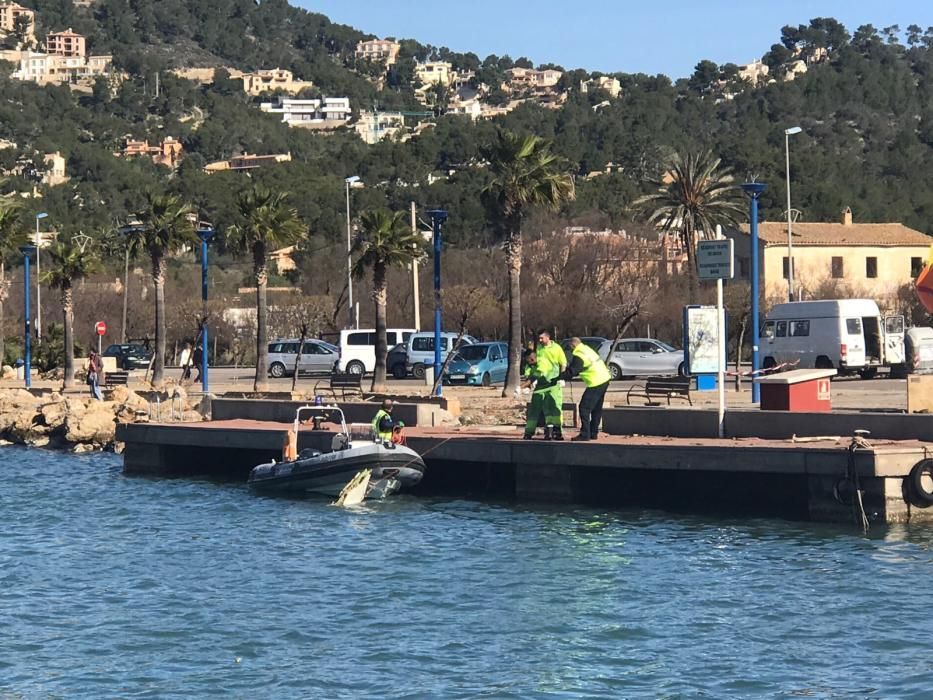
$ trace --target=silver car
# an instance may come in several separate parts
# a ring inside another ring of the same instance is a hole
[[[610,354],[611,341],[606,341],[599,348],[600,357],[607,358],[607,364],[613,379],[619,379],[626,376],[650,376],[683,375],[685,371],[683,351],[675,348],[661,341],[647,338],[627,338],[617,342]]]
[[[328,374],[332,372],[339,358],[339,349],[334,345],[318,340],[305,340],[298,369],[299,374]],[[286,339],[270,342],[268,346],[269,354],[269,375],[275,378],[293,375],[298,351],[299,339]]]

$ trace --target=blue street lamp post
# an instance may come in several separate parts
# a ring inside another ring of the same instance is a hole
[[[201,241],[201,265],[203,310],[202,314],[201,367],[202,391],[207,394],[209,387],[208,376],[208,343],[209,339],[208,318],[208,243],[215,233],[211,225],[203,225],[198,228],[198,235]]]
[[[24,256],[24,316],[25,320],[24,337],[24,343],[25,347],[24,356],[24,366],[25,388],[31,388],[31,321],[30,317],[31,313],[30,308],[30,256],[38,250],[35,246],[21,246],[19,249]]]
[[[760,403],[760,386],[753,381],[759,368],[759,334],[760,330],[759,317],[759,247],[758,224],[758,201],[760,196],[767,187],[766,183],[753,182],[743,184],[742,189],[750,198],[750,277],[752,341],[752,403]]]
[[[436,386],[435,396],[442,396],[442,379],[440,375],[442,366],[441,345],[441,261],[442,227],[448,216],[447,210],[431,210],[427,212],[431,216],[433,231],[434,275],[434,295],[435,307],[434,330],[434,375]]]

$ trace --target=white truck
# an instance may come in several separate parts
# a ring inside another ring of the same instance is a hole
[[[796,364],[797,368],[834,368],[841,375],[858,373],[863,378],[873,378],[880,368],[887,368],[892,376],[905,376],[907,368],[905,361],[905,321],[902,315],[883,316],[875,301],[867,299],[840,299],[790,302],[775,305],[767,315],[760,334],[760,355],[763,369],[787,363]]]

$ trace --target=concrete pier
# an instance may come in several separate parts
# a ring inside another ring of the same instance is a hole
[[[798,444],[785,440],[737,439],[727,440],[613,435],[591,443],[522,441],[518,431],[453,429],[407,428],[408,444],[422,455],[429,468],[416,493],[616,506],[658,507],[697,511],[722,510],[756,516],[777,516],[808,520],[854,522],[857,514],[850,499],[835,497],[849,493],[850,475],[858,475],[867,516],[876,523],[933,520],[933,508],[921,508],[910,499],[905,479],[915,465],[931,453],[921,441],[876,441],[870,449],[857,450],[850,467],[846,441],[831,440]],[[252,466],[280,455],[287,423],[237,419],[185,425],[129,424],[118,427],[117,439],[125,443],[124,467],[125,473],[173,476],[200,474],[222,479],[245,480]],[[298,446],[329,450],[333,432],[301,428]]]

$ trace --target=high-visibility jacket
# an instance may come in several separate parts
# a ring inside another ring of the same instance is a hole
[[[567,359],[563,348],[557,343],[552,341],[546,346],[539,344],[536,349],[536,355],[539,361],[543,357],[548,360],[560,370],[561,367],[566,368],[567,364]]]
[[[598,353],[581,341],[572,352],[572,355],[580,359],[583,364],[583,369],[579,375],[587,388],[599,386],[611,380],[611,374],[605,363],[601,358]]]
[[[525,376],[536,381],[536,384],[534,389],[535,393],[541,392],[553,388],[559,375],[559,367],[555,364],[546,356],[538,356],[535,364],[530,364],[526,367]]]
[[[391,414],[381,408],[377,413],[372,422],[372,428],[375,435],[382,441],[391,441],[393,435],[391,427],[387,431],[379,427],[384,418],[389,418],[391,423]]]

